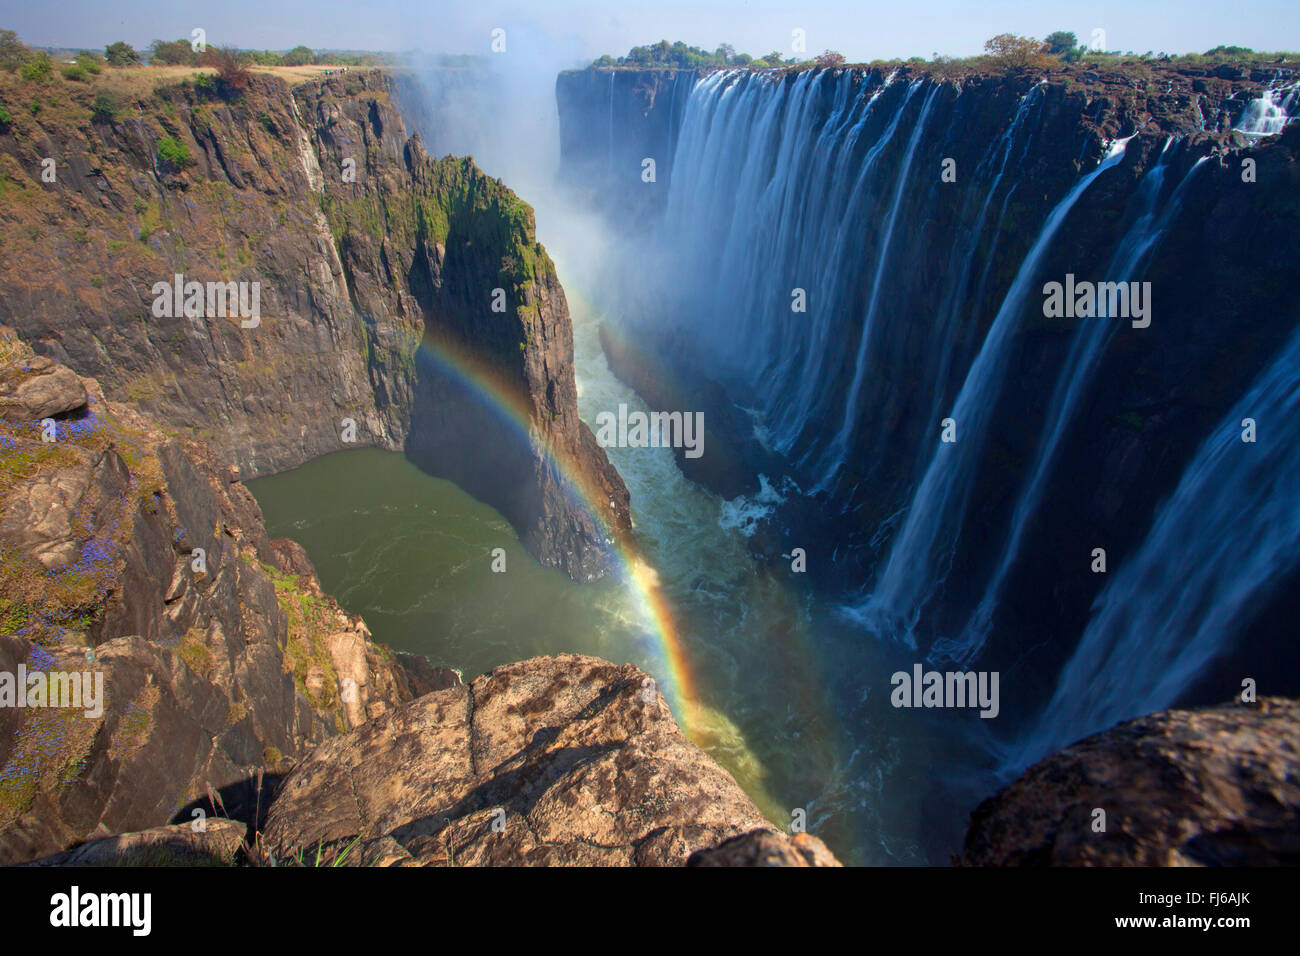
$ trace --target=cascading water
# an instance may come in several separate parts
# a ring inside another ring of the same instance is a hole
[[[787,451],[806,426],[814,406],[825,398],[816,387],[832,354],[827,345],[840,304],[851,296],[853,269],[847,267],[860,237],[856,228],[865,215],[877,165],[890,146],[922,82],[911,82],[865,155],[854,164],[859,139],[891,83],[887,80],[868,97],[855,97],[857,78],[847,73],[837,80],[833,112],[818,126],[815,115],[824,79],[810,71],[787,83],[765,75],[739,71],[706,76],[690,96],[673,164],[674,179],[661,232],[688,238],[676,263],[685,276],[683,287],[706,297],[702,307],[682,309],[692,316],[711,316],[694,327],[752,379],[777,381],[791,390],[771,388],[763,410],[777,447]],[[768,321],[781,311],[789,313],[792,288],[811,289],[826,302],[809,312],[810,328]],[[812,150],[804,147],[810,132],[816,136]]]
[[[1072,208],[1095,179],[1122,160],[1128,138],[1114,142],[1097,168],[1080,179],[1051,212],[1017,274],[967,376],[950,415],[958,430],[957,442],[938,442],[927,472],[913,498],[908,515],[873,593],[853,613],[874,632],[904,638],[913,644],[910,632],[922,605],[943,573],[938,569],[951,546],[987,423],[1006,371],[1006,352],[1027,308],[1041,259]]]
[[[1300,103],[1300,84],[1294,84],[1289,86],[1268,88],[1260,97],[1249,102],[1236,129],[1250,135],[1263,136],[1279,134],[1291,119],[1292,112]]]
[[[940,88],[937,84],[931,90],[922,109],[921,115],[914,128],[893,190],[894,198],[887,214],[866,311],[862,322],[853,380],[848,392],[842,424],[827,450],[821,476],[814,490],[819,490],[826,487],[844,457],[848,440],[856,424],[859,407],[858,400],[867,366],[866,357],[878,314],[881,297],[882,278],[890,262],[891,243],[906,182],[911,172],[916,148],[922,136],[931,105]]]
[[[1278,581],[1300,561],[1300,352],[1300,331],[1214,430],[1192,460],[1169,500],[1161,507],[1142,546],[1124,562],[1095,602],[1092,619],[1059,679],[1055,692],[1040,719],[1007,758],[1007,771],[1015,772],[1053,749],[1124,719],[1170,706],[1210,662],[1227,650]],[[1258,422],[1257,441],[1243,441],[1243,420]]]
[[[962,667],[969,667],[983,648],[1006,575],[1019,552],[1026,525],[1041,501],[1062,437],[1077,413],[1078,405],[1093,380],[1099,360],[1120,324],[1103,310],[1097,317],[1081,323],[1058,379],[1043,434],[1028,481],[1018,501],[1000,559],[982,598],[960,638],[935,640],[929,654],[932,660],[949,660]],[[1110,281],[1133,281],[1139,278],[1146,259],[1180,209],[1184,195],[1205,158],[1198,158],[1168,199],[1161,202],[1174,139],[1168,139],[1159,161],[1145,175],[1135,198],[1139,210],[1104,273]]]

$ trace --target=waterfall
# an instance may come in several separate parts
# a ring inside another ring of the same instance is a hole
[[[1114,142],[1098,167],[1080,179],[1050,213],[1010,287],[961,388],[950,416],[956,422],[957,442],[938,442],[919,486],[874,592],[851,614],[877,633],[899,636],[914,644],[910,632],[926,599],[945,573],[938,567],[952,546],[984,434],[1006,370],[1006,354],[1036,286],[1038,265],[1073,206],[1097,177],[1121,161],[1130,137]]]
[[[1099,360],[1120,324],[1104,314],[1081,322],[1058,379],[1030,476],[1016,506],[1000,559],[981,600],[960,639],[936,639],[929,654],[933,660],[948,659],[963,667],[969,666],[983,648],[1006,574],[1016,559],[1027,524],[1041,501],[1061,441],[1093,379]],[[1173,138],[1168,139],[1159,161],[1145,174],[1134,199],[1138,210],[1103,275],[1110,281],[1138,281],[1148,257],[1180,209],[1182,200],[1195,174],[1207,158],[1202,156],[1194,163],[1168,199],[1161,203]]]
[[[1241,121],[1235,129],[1249,135],[1265,136],[1280,133],[1290,120],[1290,114],[1300,94],[1300,83],[1288,86],[1267,88],[1260,97],[1252,100],[1245,108]]]
[[[1197,451],[1170,498],[1158,511],[1144,543],[1124,561],[1094,603],[1092,617],[1036,726],[1021,739],[1006,768],[1013,772],[1053,749],[1127,718],[1169,707],[1214,658],[1227,650],[1280,579],[1300,562],[1300,347],[1299,330]],[[1257,442],[1243,442],[1243,419],[1257,422]]]
[[[915,81],[891,101],[888,119],[879,116],[878,105],[894,84],[887,78],[868,96],[861,95],[862,78],[847,71],[837,77],[810,71],[788,80],[746,71],[719,71],[701,80],[689,96],[677,145],[663,231],[680,245],[676,270],[687,293],[681,312],[690,317],[690,332],[712,341],[721,356],[730,356],[730,368],[753,383],[782,383],[765,390],[764,412],[777,447],[787,451],[808,423],[814,406],[827,398],[819,386],[835,353],[827,345],[854,289],[853,254],[861,252],[861,224],[867,217],[877,167],[889,150],[925,81]],[[807,312],[789,321],[793,288],[804,288],[816,299]],[[883,128],[862,156],[858,145],[867,125],[878,121]],[[833,85],[831,112],[819,115],[825,85]],[[932,103],[940,88],[932,85],[926,103]]]
[[[839,429],[827,450],[825,466],[814,490],[822,490],[828,485],[845,454],[849,438],[856,424],[859,406],[858,401],[866,368],[866,357],[878,313],[882,280],[890,261],[890,250],[900,205],[911,170],[916,147],[925,129],[926,121],[935,96],[941,87],[935,85],[924,103],[920,118],[914,128],[893,189],[893,200],[886,218],[883,236],[877,257],[867,308],[862,321],[854,375],[844,407],[844,416]]]

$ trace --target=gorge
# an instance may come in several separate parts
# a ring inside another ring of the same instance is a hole
[[[1248,723],[1283,753],[1300,655],[1289,635],[1300,575],[1297,311],[1290,290],[1300,233],[1297,76],[1290,68],[1180,67],[948,73],[934,67],[675,70],[626,67],[506,74],[413,63],[289,84],[262,73],[230,100],[187,81],[137,91],[127,114],[95,120],[84,103],[19,117],[0,137],[0,213],[10,228],[0,306],[5,371],[6,513],[4,662],[107,660],[108,716],[43,754],[35,716],[3,714],[0,858],[9,863],[71,851],[84,840],[179,823],[217,794],[272,853],[359,840],[365,863],[724,863],[761,851],[805,863],[943,864],[1094,860],[1068,840],[1069,811],[1089,790],[1060,794],[1060,774],[1095,757],[1074,742],[1095,733],[1138,766],[1145,733],[1181,737]],[[1194,806],[1197,837],[1150,832],[1100,862],[1200,860],[1229,853],[1218,808]],[[176,278],[257,283],[259,322],[149,305]],[[964,703],[934,707],[921,695],[922,672],[974,690]],[[1047,795],[1062,815],[1016,835],[1017,808]],[[1258,708],[1181,711],[1239,697],[1245,680],[1259,684]],[[58,375],[72,398],[45,409],[30,398]],[[156,146],[168,136],[187,145],[192,161],[169,165]],[[891,675],[917,675],[907,707],[891,701]],[[49,414],[64,445],[43,446],[34,427]],[[51,153],[62,172],[49,187],[32,176]],[[496,812],[527,825],[494,843]]]

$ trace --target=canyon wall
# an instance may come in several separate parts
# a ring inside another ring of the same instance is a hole
[[[808,572],[790,583],[822,590],[883,645],[950,666],[1016,667],[1018,693],[1003,705],[1013,722],[1033,717],[1060,688],[1089,686],[1075,712],[1045,715],[1025,761],[1110,721],[1191,697],[1223,699],[1248,675],[1270,673],[1274,692],[1300,692],[1288,624],[1296,612],[1296,522],[1273,520],[1299,492],[1284,461],[1297,437],[1284,386],[1298,316],[1290,289],[1300,241],[1300,130],[1277,104],[1295,102],[1295,76],[1230,67],[1177,69],[1155,66],[1135,71],[1064,68],[1040,74],[942,76],[902,69],[679,74],[693,89],[683,109],[638,91],[651,81],[676,91],[673,75],[629,70],[566,72],[556,83],[567,166],[598,187],[594,200],[632,235],[612,308],[641,350],[607,347],[615,371],[660,407],[704,408],[707,421],[739,423],[720,447],[735,459],[694,473],[724,495],[737,494],[736,472],[763,473],[788,499],[749,543],[778,568],[793,546],[808,548]],[[1150,322],[1111,311],[1091,317],[1048,316],[1043,286],[1068,281],[1150,282]],[[1248,406],[1273,423],[1267,448],[1238,440]],[[1205,634],[1183,613],[1189,586],[1215,608]],[[658,156],[659,183],[642,183],[629,166],[637,153]],[[1199,528],[1164,508],[1168,499],[1205,517]],[[1125,628],[1142,602],[1160,617]],[[1095,548],[1105,548],[1107,571],[1094,573]],[[636,294],[638,273],[658,283]],[[759,433],[735,405],[756,412]],[[1092,621],[1097,601],[1113,609]]]
[[[129,400],[171,428],[204,442],[250,477],[272,473],[356,444],[404,450],[418,463],[499,508],[533,555],[581,580],[601,575],[609,564],[609,539],[629,527],[626,490],[576,412],[571,332],[565,299],[548,256],[536,241],[531,208],[466,160],[429,158],[392,101],[390,77],[376,72],[333,77],[295,88],[260,74],[236,97],[207,82],[168,84],[139,76],[115,114],[91,113],[91,90],[62,96],[36,112],[20,108],[16,77],[0,88],[15,118],[0,134],[0,212],[7,234],[0,317],[38,351],[99,380],[109,398]],[[260,321],[252,328],[241,317],[155,307],[155,283],[171,283],[176,273],[187,281],[259,283]],[[41,180],[46,157],[54,161],[55,181]]]

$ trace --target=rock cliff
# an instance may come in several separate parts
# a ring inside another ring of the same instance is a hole
[[[730,776],[682,735],[662,698],[640,670],[588,657],[564,655],[530,660],[497,668],[467,685],[432,693],[318,749],[289,774],[270,810],[263,846],[271,854],[305,846],[323,846],[333,852],[355,843],[354,860],[373,865],[681,865],[695,852],[757,830],[787,865],[838,865],[819,840],[804,835],[797,844],[773,828]]]
[[[554,266],[536,239],[531,208],[464,159],[432,159],[406,131],[384,73],[332,77],[291,89],[278,78],[258,75],[239,97],[223,98],[210,82],[132,86],[116,114],[91,113],[92,90],[59,90],[58,107],[30,112],[19,78],[0,76],[0,97],[15,118],[0,134],[0,218],[8,236],[0,285],[0,317],[38,352],[99,380],[105,392],[202,441],[249,476],[268,474],[355,444],[406,450],[413,460],[498,508],[538,559],[584,581],[606,570],[610,537],[630,527],[626,489],[576,412],[571,325]],[[187,283],[242,283],[249,312],[255,283],[260,314],[255,321],[209,300],[186,307]],[[163,291],[182,275],[182,302]]]
[[[364,623],[322,592],[310,564],[293,541],[267,539],[257,504],[239,481],[238,469],[218,463],[200,443],[162,429],[128,405],[106,401],[97,383],[34,355],[0,326],[7,362],[0,367],[0,390],[47,411],[46,421],[0,422],[0,675],[67,673],[103,676],[97,707],[21,707],[11,698],[0,709],[0,863],[31,859],[91,838],[164,824],[186,805],[262,771],[278,774],[313,745],[434,688],[458,682],[454,673],[372,643]],[[57,402],[49,382],[61,383]]]

